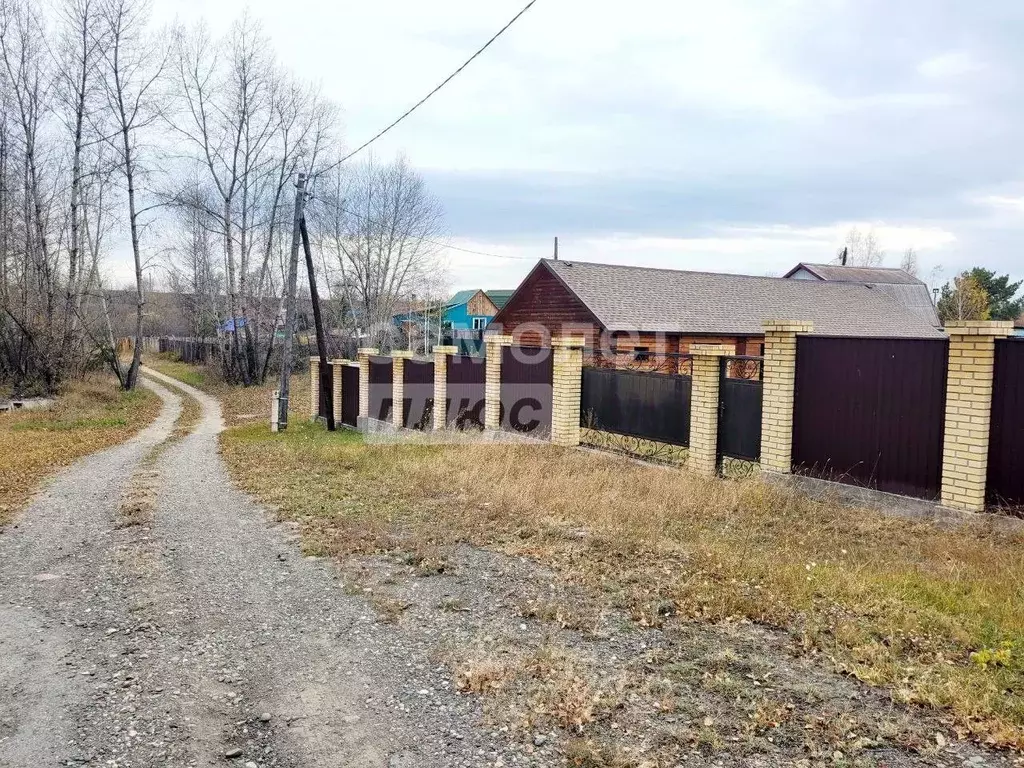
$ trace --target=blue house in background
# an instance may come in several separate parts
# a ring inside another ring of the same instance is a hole
[[[452,331],[473,331],[482,332],[501,308],[506,304],[514,291],[508,290],[485,291],[480,289],[471,289],[458,292],[447,302],[444,309],[443,320],[444,326]]]

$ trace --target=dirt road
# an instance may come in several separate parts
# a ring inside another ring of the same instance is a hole
[[[450,674],[430,659],[425,644],[411,644],[372,619],[365,600],[345,594],[333,565],[302,556],[289,530],[272,524],[263,510],[232,488],[216,447],[221,423],[219,404],[199,391],[186,390],[202,404],[202,422],[181,440],[168,440],[180,408],[179,396],[153,382],[165,405],[158,421],[130,442],[79,461],[45,489],[0,540],[0,765],[21,768],[64,765],[173,766],[452,766],[487,765],[493,754],[472,699],[453,693]],[[125,503],[141,507],[142,524],[123,526]]]

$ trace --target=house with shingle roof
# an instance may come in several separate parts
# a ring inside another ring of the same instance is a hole
[[[685,354],[693,343],[734,343],[738,354],[759,354],[763,343],[763,321],[777,319],[813,321],[816,335],[906,338],[943,338],[939,325],[887,289],[876,281],[777,278],[602,264],[574,261],[543,259],[530,272],[491,323],[490,330],[511,335],[521,344],[546,344],[552,336],[583,335],[588,346],[646,355],[656,353]]]

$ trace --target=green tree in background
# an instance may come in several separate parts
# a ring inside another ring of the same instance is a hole
[[[990,319],[989,301],[987,293],[978,279],[970,272],[963,272],[951,281],[943,286],[937,308],[940,319],[944,323],[955,320],[985,320]]]
[[[975,267],[968,273],[987,294],[990,319],[997,320],[1016,320],[1021,314],[1024,309],[1024,296],[1014,298],[1024,281],[1009,282],[1009,275],[997,276],[995,272],[981,267]]]

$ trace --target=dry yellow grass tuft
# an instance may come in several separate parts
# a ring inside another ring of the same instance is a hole
[[[145,388],[128,393],[120,392],[112,376],[92,375],[82,380],[71,382],[52,408],[44,410],[23,411],[0,415],[0,526],[8,523],[42,480],[83,456],[123,441],[151,422],[159,412],[160,400]]]

